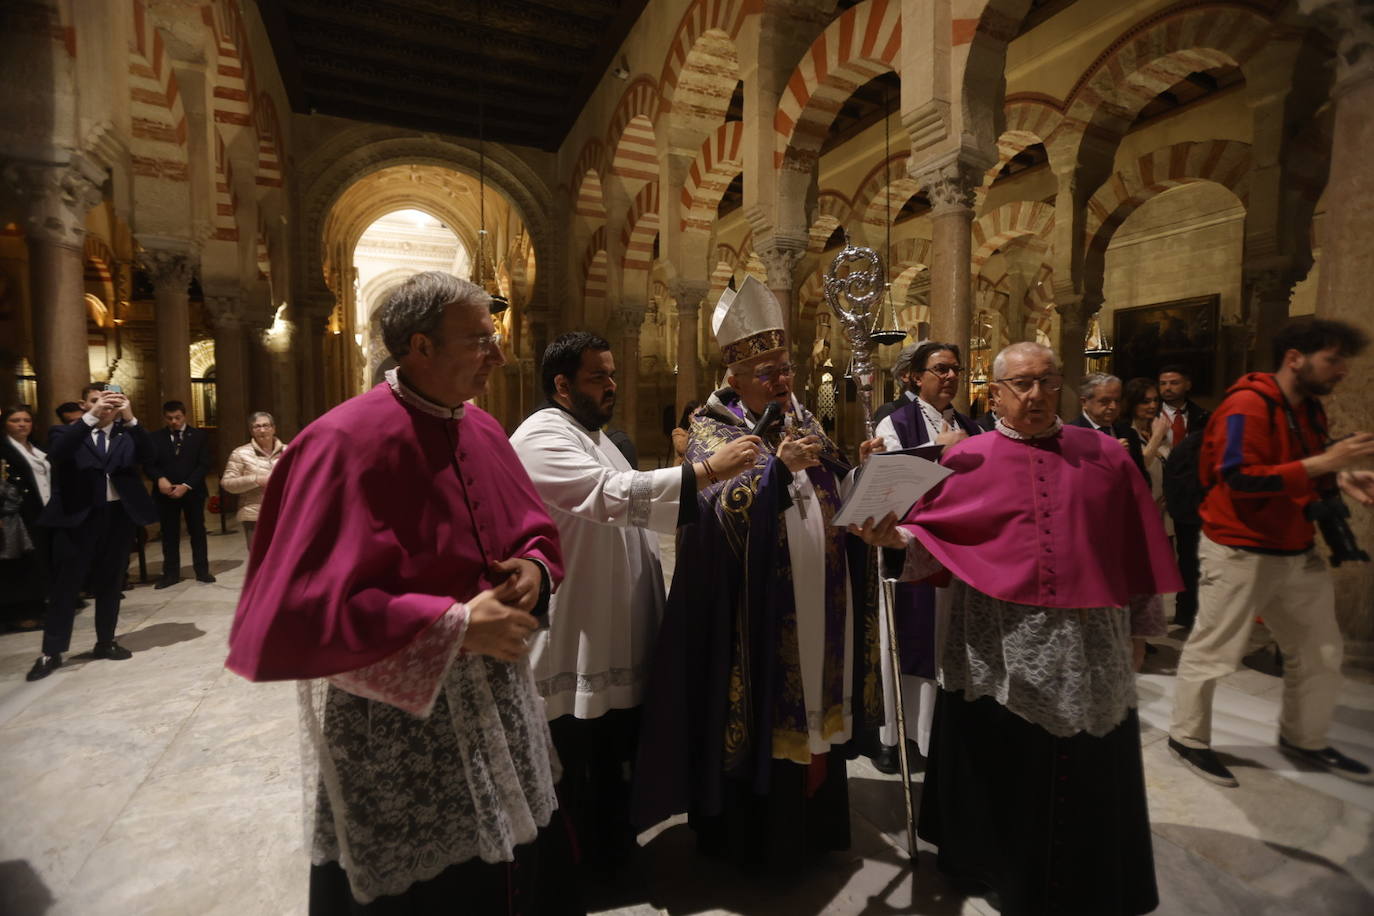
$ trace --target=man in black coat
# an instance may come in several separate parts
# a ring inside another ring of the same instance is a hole
[[[194,572],[198,581],[208,583],[216,582],[209,569],[204,509],[207,492],[205,478],[210,466],[208,434],[187,424],[185,406],[182,401],[168,401],[162,406],[166,426],[151,435],[153,454],[144,471],[154,484],[153,492],[162,533],[163,573],[154,588],[162,589],[180,582],[180,537],[181,519],[184,514],[190,539]]]
[[[1194,624],[1197,608],[1197,591],[1200,572],[1198,552],[1201,534],[1201,521],[1197,511],[1203,495],[1199,479],[1198,462],[1201,438],[1211,412],[1189,399],[1192,381],[1185,367],[1172,364],[1160,368],[1157,379],[1163,414],[1171,426],[1168,442],[1171,452],[1166,460],[1164,485],[1167,507],[1174,524],[1174,540],[1185,589],[1176,595],[1173,624],[1189,632]]]
[[[151,457],[150,437],[135,419],[126,396],[97,382],[82,391],[84,415],[73,424],[53,426],[49,433],[49,459],[53,476],[51,496],[38,521],[53,531],[54,581],[44,630],[43,651],[26,677],[31,681],[45,677],[62,664],[62,654],[69,649],[78,594],[84,582],[96,596],[96,643],[92,654],[97,659],[124,660],[132,654],[115,641],[122,587],[136,526],[153,523],[157,514],[139,475],[139,466]]]
[[[1123,385],[1120,379],[1106,373],[1096,372],[1085,376],[1080,383],[1078,395],[1082,414],[1068,424],[1099,431],[1116,439],[1124,444],[1132,460],[1148,482],[1149,477],[1144,465],[1143,448],[1138,437],[1118,421],[1120,417]]]

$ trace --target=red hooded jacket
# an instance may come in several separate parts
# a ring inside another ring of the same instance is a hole
[[[1204,487],[1210,487],[1199,511],[1205,536],[1217,543],[1267,552],[1300,553],[1313,547],[1314,525],[1304,517],[1305,506],[1317,498],[1316,483],[1301,464],[1303,458],[1323,451],[1326,439],[1326,418],[1320,403],[1310,398],[1291,411],[1301,440],[1294,436],[1284,407],[1284,396],[1272,373],[1249,373],[1235,382],[1205,428],[1198,471]]]

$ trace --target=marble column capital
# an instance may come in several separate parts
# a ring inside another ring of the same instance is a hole
[[[675,307],[678,315],[698,312],[710,288],[709,281],[677,279],[670,286],[670,294],[676,303]]]
[[[1336,44],[1336,80],[1331,92],[1333,99],[1352,87],[1374,77],[1374,5],[1365,0],[1298,0],[1299,10],[1313,19],[1317,24]]]
[[[7,188],[27,204],[25,227],[29,240],[81,251],[84,247],[86,214],[102,201],[105,172],[83,157],[75,156],[67,163],[48,163],[12,161],[3,164],[3,181]]]
[[[1299,279],[1293,271],[1286,267],[1268,267],[1258,268],[1244,267],[1243,272],[1243,279],[1253,298],[1261,302],[1287,302],[1291,299],[1293,287]]]
[[[646,318],[646,308],[639,306],[625,306],[617,310],[617,317],[626,331],[637,333],[642,327]]]
[[[245,297],[241,291],[223,290],[212,293],[207,291],[204,297],[205,317],[213,331],[230,331],[243,328],[247,321],[245,306]]]
[[[805,255],[809,241],[809,237],[775,234],[754,246],[767,271],[767,284],[770,289],[784,289],[791,290],[794,284],[794,273],[797,265]]]
[[[986,170],[966,161],[956,159],[940,163],[909,167],[908,172],[925,190],[930,201],[932,217],[954,212],[965,212],[972,213],[975,201],[975,193],[981,186]]]
[[[183,292],[188,288],[198,266],[198,257],[193,245],[189,241],[141,238],[137,258],[139,266],[147,273],[155,289],[170,287]]]

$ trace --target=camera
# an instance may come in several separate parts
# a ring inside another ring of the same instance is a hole
[[[1318,499],[1304,506],[1304,518],[1315,523],[1331,552],[1329,560],[1332,567],[1338,567],[1344,562],[1370,562],[1370,555],[1360,548],[1347,521],[1350,516],[1350,511],[1343,501],[1338,490],[1320,492]]]

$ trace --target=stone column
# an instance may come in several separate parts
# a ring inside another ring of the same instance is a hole
[[[630,436],[637,448],[642,445],[638,440],[638,414],[640,335],[645,316],[645,308],[628,306],[619,310],[618,315],[622,329],[624,362],[617,366],[617,396],[620,425]]]
[[[1374,7],[1354,0],[1299,0],[1301,11],[1314,15],[1336,43],[1337,78],[1332,90],[1334,121],[1316,309],[1319,317],[1346,321],[1374,332],[1369,305],[1369,277],[1374,274],[1374,250],[1369,243],[1374,236],[1374,166],[1367,154],[1374,142],[1374,121],[1368,114],[1374,107]],[[1334,571],[1337,613],[1346,641],[1346,661],[1365,669],[1374,669],[1374,564],[1345,564]],[[1326,404],[1334,434],[1374,430],[1374,399],[1370,399],[1367,381],[1374,375],[1374,352],[1367,351],[1351,361],[1349,375]],[[1374,551],[1374,511],[1353,505],[1350,524],[1364,549]]]
[[[231,451],[249,437],[247,392],[248,388],[246,349],[242,293],[226,288],[212,294],[207,291],[205,299],[206,315],[214,334],[218,428],[218,470],[223,468]]]
[[[1243,364],[1225,363],[1221,366],[1222,377],[1215,379],[1218,390],[1223,390],[1248,369],[1271,372],[1275,367],[1272,363],[1272,341],[1276,333],[1288,320],[1293,288],[1297,278],[1288,270],[1282,267],[1257,269],[1246,266],[1243,271],[1245,322],[1251,330],[1249,342],[1252,348]]]
[[[805,235],[795,236],[778,233],[756,245],[757,251],[767,270],[767,286],[777,299],[782,309],[784,322],[784,329],[789,353],[795,352],[794,330],[797,324],[794,301],[795,277],[795,268],[805,254],[809,240]]]
[[[970,340],[973,304],[971,266],[972,251],[971,228],[974,215],[974,192],[981,181],[982,173],[958,161],[913,175],[926,190],[931,203],[932,237],[930,276],[931,339],[954,343],[967,355]],[[967,409],[967,388],[956,398],[959,409]]]
[[[138,261],[149,276],[154,288],[156,339],[158,370],[158,403],[175,400],[190,404],[192,391],[189,358],[190,333],[189,326],[189,285],[195,268],[194,251],[187,241],[142,238]]]
[[[65,401],[78,400],[82,386],[91,380],[87,350],[83,276],[84,222],[87,212],[101,201],[105,174],[88,160],[76,155],[66,164],[9,163],[4,170],[5,184],[28,204],[25,229],[29,255],[30,296],[34,338],[32,360],[36,372],[40,404],[36,405],[39,429],[55,420],[55,406]]]
[[[705,281],[677,280],[673,287],[673,295],[676,303],[677,329],[676,353],[677,375],[676,379],[675,412],[679,417],[689,401],[698,399],[700,389],[698,339],[700,307],[709,289],[709,284]]]

